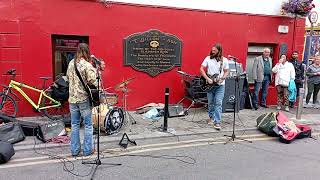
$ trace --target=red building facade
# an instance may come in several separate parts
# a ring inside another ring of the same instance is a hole
[[[294,19],[290,17],[241,13],[228,13],[224,12],[141,5],[118,3],[105,4],[93,1],[57,0],[31,0],[27,1],[10,1],[0,2],[0,71],[1,75],[0,84],[9,84],[9,76],[2,75],[9,69],[17,69],[17,80],[34,86],[41,87],[40,75],[53,77],[65,68],[57,60],[59,55],[57,51],[69,51],[58,45],[62,40],[70,51],[74,50],[73,44],[81,41],[88,42],[92,53],[97,57],[103,58],[106,62],[106,69],[103,73],[103,83],[105,88],[110,87],[109,91],[118,93],[121,98],[121,93],[114,90],[114,86],[126,79],[136,77],[128,86],[130,90],[127,101],[129,110],[151,102],[164,102],[164,87],[170,87],[170,103],[177,103],[184,96],[184,88],[176,68],[153,77],[145,73],[137,71],[123,64],[123,40],[129,35],[154,29],[175,35],[182,41],[182,59],[181,70],[191,74],[199,74],[199,67],[203,60],[208,55],[213,43],[220,42],[223,46],[224,56],[230,54],[238,57],[245,68],[247,59],[251,52],[247,52],[250,47],[272,47],[274,62],[278,60],[281,47],[285,43],[288,55],[294,50],[303,51],[305,24],[305,19]],[[18,116],[24,116],[34,115],[31,106],[23,100],[18,102],[19,109]],[[270,85],[270,94],[267,100],[268,104],[275,104],[276,98],[274,85]],[[290,29],[287,33],[278,33],[279,25],[286,26]]]

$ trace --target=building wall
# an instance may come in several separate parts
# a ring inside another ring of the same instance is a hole
[[[158,6],[165,7],[184,8],[191,9],[210,10],[227,12],[248,13],[254,14],[273,15],[279,15],[281,6],[283,2],[278,0],[259,0],[259,3],[255,0],[222,0],[224,1],[218,0],[188,0],[187,3],[182,0],[116,0],[110,1],[104,0],[100,0],[100,2],[105,2],[110,3],[114,2],[123,3],[128,3],[146,5]]]
[[[106,60],[107,70],[103,73],[104,87],[113,87],[122,81],[131,77],[137,77],[128,86],[130,90],[128,97],[128,108],[132,109],[150,102],[164,102],[164,87],[170,87],[170,103],[177,103],[184,96],[184,88],[176,68],[168,72],[162,73],[153,78],[146,74],[123,65],[123,39],[134,33],[155,29],[175,35],[183,41],[181,70],[191,74],[199,74],[199,68],[202,61],[208,54],[212,46],[216,42],[222,43],[225,56],[229,54],[239,57],[245,68],[248,44],[252,43],[273,44],[275,48],[275,57],[278,57],[279,48],[282,43],[287,43],[289,54],[294,48],[302,52],[304,39],[304,19],[299,19],[295,22],[292,18],[277,16],[261,15],[242,13],[231,13],[215,11],[169,8],[119,3],[103,4],[95,1],[57,0],[32,0],[28,1],[20,1],[0,2],[0,73],[2,74],[9,68],[17,68],[18,80],[36,86],[41,87],[39,76],[52,76],[53,72],[51,34],[89,36],[89,42],[92,54]],[[28,116],[33,114],[31,106],[22,101],[19,105],[19,115]],[[285,25],[289,27],[289,33],[285,34],[278,33],[278,25]],[[268,103],[276,103],[275,89],[271,88]],[[0,84],[9,82],[8,76],[1,75]],[[292,33],[296,24],[296,33]]]

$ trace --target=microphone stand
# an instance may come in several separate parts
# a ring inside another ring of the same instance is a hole
[[[91,161],[83,161],[82,164],[92,164],[96,165],[94,170],[91,176],[91,180],[93,180],[93,178],[95,174],[97,169],[102,163],[100,159],[100,106],[101,105],[97,106],[98,119],[97,124],[98,128],[97,139],[97,156],[95,160]],[[99,103],[100,101],[101,96],[100,89],[101,77],[100,68],[100,64],[96,63],[95,62],[97,77],[98,85],[97,89],[99,93]],[[119,166],[123,164],[115,164],[107,163],[103,163],[103,165]]]
[[[236,58],[232,58],[235,64],[236,75],[234,76],[235,78],[234,88],[235,98],[233,102],[234,111],[233,114],[233,120],[232,135],[223,135],[228,138],[230,138],[223,144],[226,144],[232,141],[234,142],[236,138],[237,139],[242,140],[247,142],[252,143],[252,141],[246,139],[240,138],[235,135],[235,124],[236,114],[236,110],[240,111],[238,110],[238,106],[239,107],[237,103],[239,92],[238,93],[239,87],[239,78],[237,69],[237,65]]]

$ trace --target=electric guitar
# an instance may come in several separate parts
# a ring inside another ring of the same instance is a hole
[[[207,73],[207,76],[214,82],[211,84],[209,84],[206,79],[202,76],[201,75],[200,82],[200,86],[201,90],[205,91],[206,92],[210,91],[214,86],[218,86],[220,84],[218,83],[220,79],[219,76],[219,74],[209,75]]]

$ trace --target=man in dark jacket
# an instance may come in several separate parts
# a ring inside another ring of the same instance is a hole
[[[304,79],[304,64],[300,61],[298,59],[298,55],[299,55],[297,51],[293,51],[291,57],[292,58],[288,61],[291,62],[293,64],[295,71],[295,82],[297,90],[297,100],[299,96],[299,88],[301,88],[303,87]],[[294,102],[290,102],[290,108],[293,108],[294,106]]]

